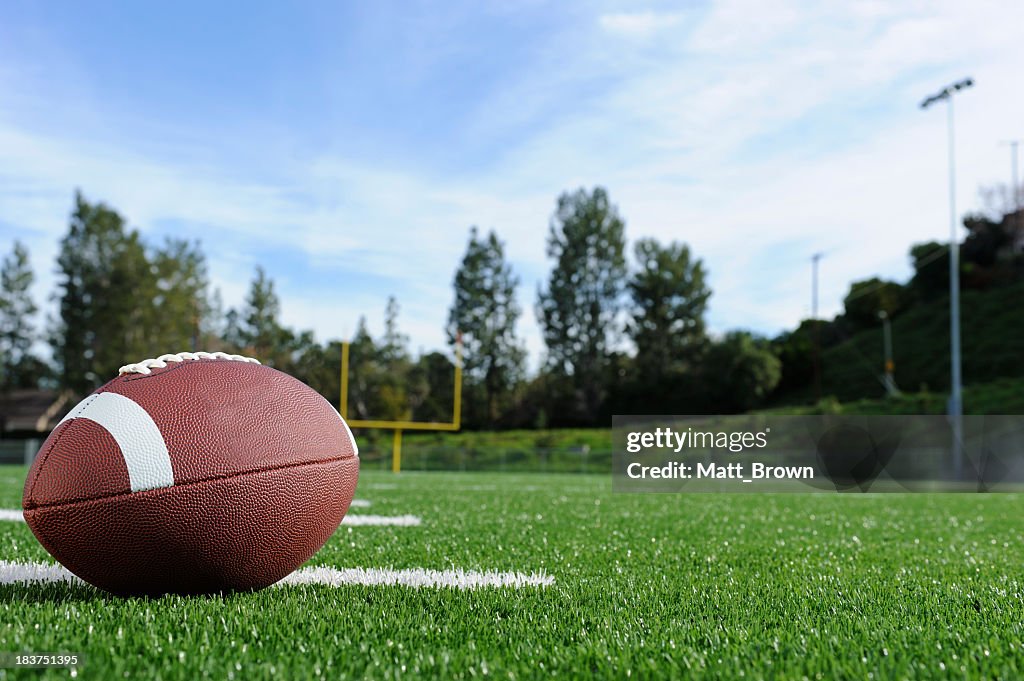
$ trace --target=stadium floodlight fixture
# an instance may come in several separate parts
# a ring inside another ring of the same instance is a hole
[[[947,102],[948,116],[949,194],[950,222],[950,310],[951,364],[951,392],[948,405],[948,411],[952,428],[952,441],[951,445],[955,475],[958,479],[962,476],[963,460],[963,446],[961,351],[959,303],[959,247],[957,235],[956,189],[954,119],[953,94],[975,85],[973,79],[968,77],[947,86],[938,92],[924,99],[920,105],[923,110],[940,101]]]
[[[972,78],[968,77],[952,84],[944,88],[937,93],[926,98],[921,102],[920,107],[925,109],[937,102],[946,100],[951,98],[952,94],[959,91],[973,86],[974,82]]]

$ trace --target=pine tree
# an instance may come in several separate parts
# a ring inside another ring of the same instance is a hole
[[[374,341],[368,329],[365,317],[360,317],[349,350],[349,384],[348,389],[349,413],[353,418],[368,419],[380,417],[373,410],[376,405],[373,401],[380,373],[379,354]]]
[[[597,187],[590,194],[583,189],[559,196],[556,212],[551,222],[546,252],[555,262],[546,290],[539,291],[537,310],[547,348],[547,367],[555,376],[570,377],[578,395],[583,419],[594,422],[604,396],[609,350],[620,329],[619,314],[621,310],[626,271],[624,252],[624,223],[603,188]]]
[[[261,266],[257,266],[243,310],[239,316],[241,320],[239,340],[245,352],[249,352],[262,362],[284,369],[289,362],[291,333],[279,323],[280,304],[273,282]]]
[[[205,350],[200,346],[201,324],[209,312],[207,297],[208,281],[205,258],[198,244],[180,240],[168,239],[162,248],[156,250],[153,257],[153,266],[157,279],[151,326],[154,336],[160,338],[170,353],[185,350]]]
[[[398,328],[398,316],[400,309],[397,299],[393,296],[389,296],[385,310],[385,330],[381,346],[382,359],[385,363],[398,364],[408,360],[407,348],[408,342],[408,337],[402,334]]]
[[[522,377],[525,350],[517,338],[515,327],[521,311],[515,298],[515,290],[519,282],[505,258],[504,245],[492,230],[486,238],[480,238],[477,228],[472,227],[467,249],[454,280],[455,299],[449,313],[447,333],[450,344],[454,344],[460,332],[462,337],[464,374],[471,392],[476,385],[483,386],[486,397],[486,412],[479,420],[486,425],[493,425],[498,421],[500,401],[509,395],[512,388]],[[471,399],[465,403],[469,417],[475,416]]]
[[[380,409],[385,418],[395,420],[409,420],[412,415],[412,405],[409,399],[409,377],[411,364],[407,348],[408,338],[398,330],[399,305],[395,296],[389,296],[385,312],[385,331],[379,347],[379,355],[382,372],[379,376],[376,395]]]
[[[32,355],[31,349],[36,337],[33,318],[38,310],[29,292],[34,278],[29,261],[29,254],[24,245],[16,241],[11,253],[0,266],[0,388],[5,392],[15,388],[32,386],[40,377],[40,361]]]
[[[161,354],[168,350],[150,330],[154,317],[153,302],[157,294],[157,280],[137,231],[126,229],[124,218],[103,203],[91,204],[78,191],[67,235],[62,240],[58,259],[59,275],[59,319],[51,334],[51,343],[61,368],[60,383],[82,395],[113,376],[121,365]]]
[[[692,369],[706,343],[704,316],[711,293],[705,281],[706,273],[700,259],[694,260],[685,244],[673,243],[663,247],[655,239],[642,239],[634,245],[638,268],[628,285],[633,305],[628,330],[636,346],[636,364],[641,382],[652,388],[670,389],[668,385],[659,385]]]

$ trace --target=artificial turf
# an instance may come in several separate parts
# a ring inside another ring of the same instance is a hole
[[[77,678],[245,679],[254,678],[587,678],[1024,678],[1024,498],[1018,495],[613,495],[608,476],[453,473],[365,473],[356,496],[372,503],[351,513],[416,514],[424,521],[417,527],[342,527],[310,563],[333,566],[543,571],[555,578],[554,586],[461,591],[449,588],[302,586],[212,597],[116,598],[79,585],[0,585],[0,651],[84,653]],[[23,523],[0,524],[0,559],[17,562],[50,560]],[[0,468],[0,508],[19,506],[24,468]],[[18,670],[18,677],[69,677],[65,670]]]

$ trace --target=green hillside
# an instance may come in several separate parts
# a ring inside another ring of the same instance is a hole
[[[962,368],[964,385],[1024,376],[1024,283],[985,291],[964,291],[961,300]],[[944,393],[949,388],[949,309],[948,298],[913,307],[894,319],[892,325],[896,382],[903,391]],[[822,395],[832,395],[844,402],[881,396],[885,392],[879,378],[883,362],[883,335],[880,326],[855,335],[845,342],[822,351]],[[812,388],[808,385],[804,390],[782,396],[776,405],[813,402]]]
[[[809,415],[825,413],[838,413],[848,415],[863,415],[868,416],[889,415],[924,414],[938,415],[946,413],[947,392],[924,391],[915,393],[905,392],[896,397],[883,397],[856,400],[842,403],[829,397],[817,405],[776,407],[762,412],[776,414]],[[966,386],[963,392],[964,413],[968,415],[987,415],[1024,414],[1024,378],[1005,378],[994,381]]]

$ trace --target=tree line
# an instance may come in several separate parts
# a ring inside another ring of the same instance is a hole
[[[448,346],[462,341],[464,366],[463,424],[470,428],[490,428],[605,425],[612,413],[729,413],[750,410],[807,384],[812,378],[813,343],[833,344],[877,323],[879,309],[894,317],[919,301],[943,295],[943,276],[948,287],[948,247],[937,243],[917,244],[910,250],[916,273],[908,284],[872,279],[852,283],[842,314],[829,321],[807,321],[771,340],[739,329],[717,337],[708,334],[705,319],[711,293],[704,264],[685,243],[638,239],[628,259],[625,221],[603,187],[560,194],[548,227],[546,250],[552,268],[536,293],[535,310],[546,347],[538,371],[527,372],[525,347],[516,329],[522,313],[516,292],[521,283],[508,260],[504,243],[495,232],[471,228],[465,253],[456,268],[446,330]],[[251,355],[301,379],[336,404],[340,390],[340,340],[318,342],[311,331],[296,331],[281,323],[281,301],[266,270],[257,266],[242,305],[225,309],[220,293],[210,286],[206,258],[198,243],[171,238],[151,245],[111,207],[78,194],[57,257],[56,315],[40,326],[30,292],[33,276],[25,247],[17,242],[0,267],[0,383],[4,391],[43,385],[85,394],[115,374],[121,364],[175,349],[219,350]],[[350,412],[359,418],[449,420],[454,387],[450,348],[413,355],[399,325],[399,302],[393,295],[384,310],[384,334],[374,338],[362,316],[350,345]],[[1020,277],[1020,258],[1006,252],[1014,233],[1012,224],[976,214],[965,221],[969,233],[963,245],[965,286],[994,286]],[[49,345],[53,361],[44,361],[33,351],[40,340]]]

